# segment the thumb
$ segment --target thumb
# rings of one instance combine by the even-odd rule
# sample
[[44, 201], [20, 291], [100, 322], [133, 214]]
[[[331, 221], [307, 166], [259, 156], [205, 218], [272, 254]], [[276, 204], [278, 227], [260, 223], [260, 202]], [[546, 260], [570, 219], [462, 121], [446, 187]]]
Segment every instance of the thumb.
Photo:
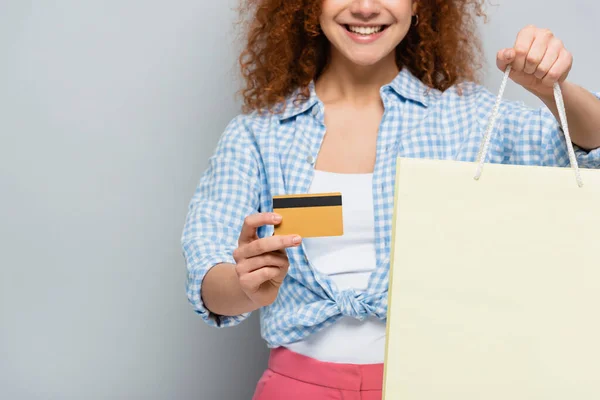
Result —
[[503, 49], [498, 52], [497, 55], [496, 63], [498, 68], [503, 72], [506, 70], [507, 66], [513, 62], [515, 58], [516, 54], [514, 50], [515, 49]]

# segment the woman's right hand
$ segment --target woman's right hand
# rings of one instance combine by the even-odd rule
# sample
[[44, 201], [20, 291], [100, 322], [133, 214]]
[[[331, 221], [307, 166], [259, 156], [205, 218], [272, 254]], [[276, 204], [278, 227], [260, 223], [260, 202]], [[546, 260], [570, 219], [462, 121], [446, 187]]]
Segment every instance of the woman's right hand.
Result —
[[256, 213], [246, 217], [238, 241], [238, 246], [233, 253], [236, 264], [235, 268], [239, 281], [240, 286], [248, 298], [259, 308], [271, 304], [275, 301], [280, 287], [288, 271], [289, 261], [285, 249], [298, 246], [301, 242], [301, 237], [297, 235], [273, 236], [258, 239], [257, 228], [266, 225], [276, 225], [281, 223], [282, 217], [274, 213]]

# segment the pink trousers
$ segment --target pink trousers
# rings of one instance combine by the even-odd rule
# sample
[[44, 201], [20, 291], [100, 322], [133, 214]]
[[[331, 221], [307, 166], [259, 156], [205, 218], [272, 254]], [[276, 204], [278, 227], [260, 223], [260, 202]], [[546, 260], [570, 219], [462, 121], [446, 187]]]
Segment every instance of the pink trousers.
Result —
[[382, 396], [383, 372], [383, 364], [373, 364], [361, 365], [332, 363], [319, 361], [293, 352], [285, 348], [281, 347], [271, 350], [268, 367], [257, 384], [253, 400], [381, 400]]

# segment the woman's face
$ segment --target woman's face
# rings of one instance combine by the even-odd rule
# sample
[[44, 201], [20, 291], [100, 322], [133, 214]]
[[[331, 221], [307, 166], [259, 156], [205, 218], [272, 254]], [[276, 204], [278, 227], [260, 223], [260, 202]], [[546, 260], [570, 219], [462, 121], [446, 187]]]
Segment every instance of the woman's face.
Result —
[[320, 27], [336, 51], [354, 64], [365, 66], [373, 65], [390, 55], [404, 38], [411, 26], [413, 11], [413, 0], [323, 0]]

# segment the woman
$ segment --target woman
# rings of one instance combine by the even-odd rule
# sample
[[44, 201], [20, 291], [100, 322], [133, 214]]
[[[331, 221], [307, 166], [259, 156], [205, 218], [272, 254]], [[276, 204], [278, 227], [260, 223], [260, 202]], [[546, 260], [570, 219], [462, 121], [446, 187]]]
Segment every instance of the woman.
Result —
[[[196, 311], [211, 325], [221, 327], [237, 325], [253, 311], [261, 309], [261, 332], [271, 350], [269, 366], [257, 386], [254, 399], [380, 399], [381, 395], [395, 161], [397, 156], [438, 158], [474, 161], [496, 96], [475, 83], [481, 50], [475, 35], [475, 17], [483, 15], [481, 0], [248, 0], [242, 11], [252, 15], [241, 65], [247, 86], [243, 92], [246, 112], [229, 123], [191, 201], [182, 242], [189, 272], [188, 296]], [[514, 47], [498, 51], [497, 66], [502, 71], [511, 66], [510, 78], [540, 98], [547, 106], [535, 111], [516, 103], [502, 102], [490, 154], [489, 162], [565, 166], [569, 161], [553, 95], [553, 83], [560, 82], [568, 113], [569, 124], [580, 167], [600, 167], [600, 123], [600, 101], [591, 93], [567, 81], [573, 57], [550, 31], [530, 26], [518, 33]], [[272, 196], [293, 193], [319, 193], [342, 191], [344, 206], [344, 236], [305, 239], [292, 235], [272, 235], [274, 226], [282, 220], [272, 212]]]

